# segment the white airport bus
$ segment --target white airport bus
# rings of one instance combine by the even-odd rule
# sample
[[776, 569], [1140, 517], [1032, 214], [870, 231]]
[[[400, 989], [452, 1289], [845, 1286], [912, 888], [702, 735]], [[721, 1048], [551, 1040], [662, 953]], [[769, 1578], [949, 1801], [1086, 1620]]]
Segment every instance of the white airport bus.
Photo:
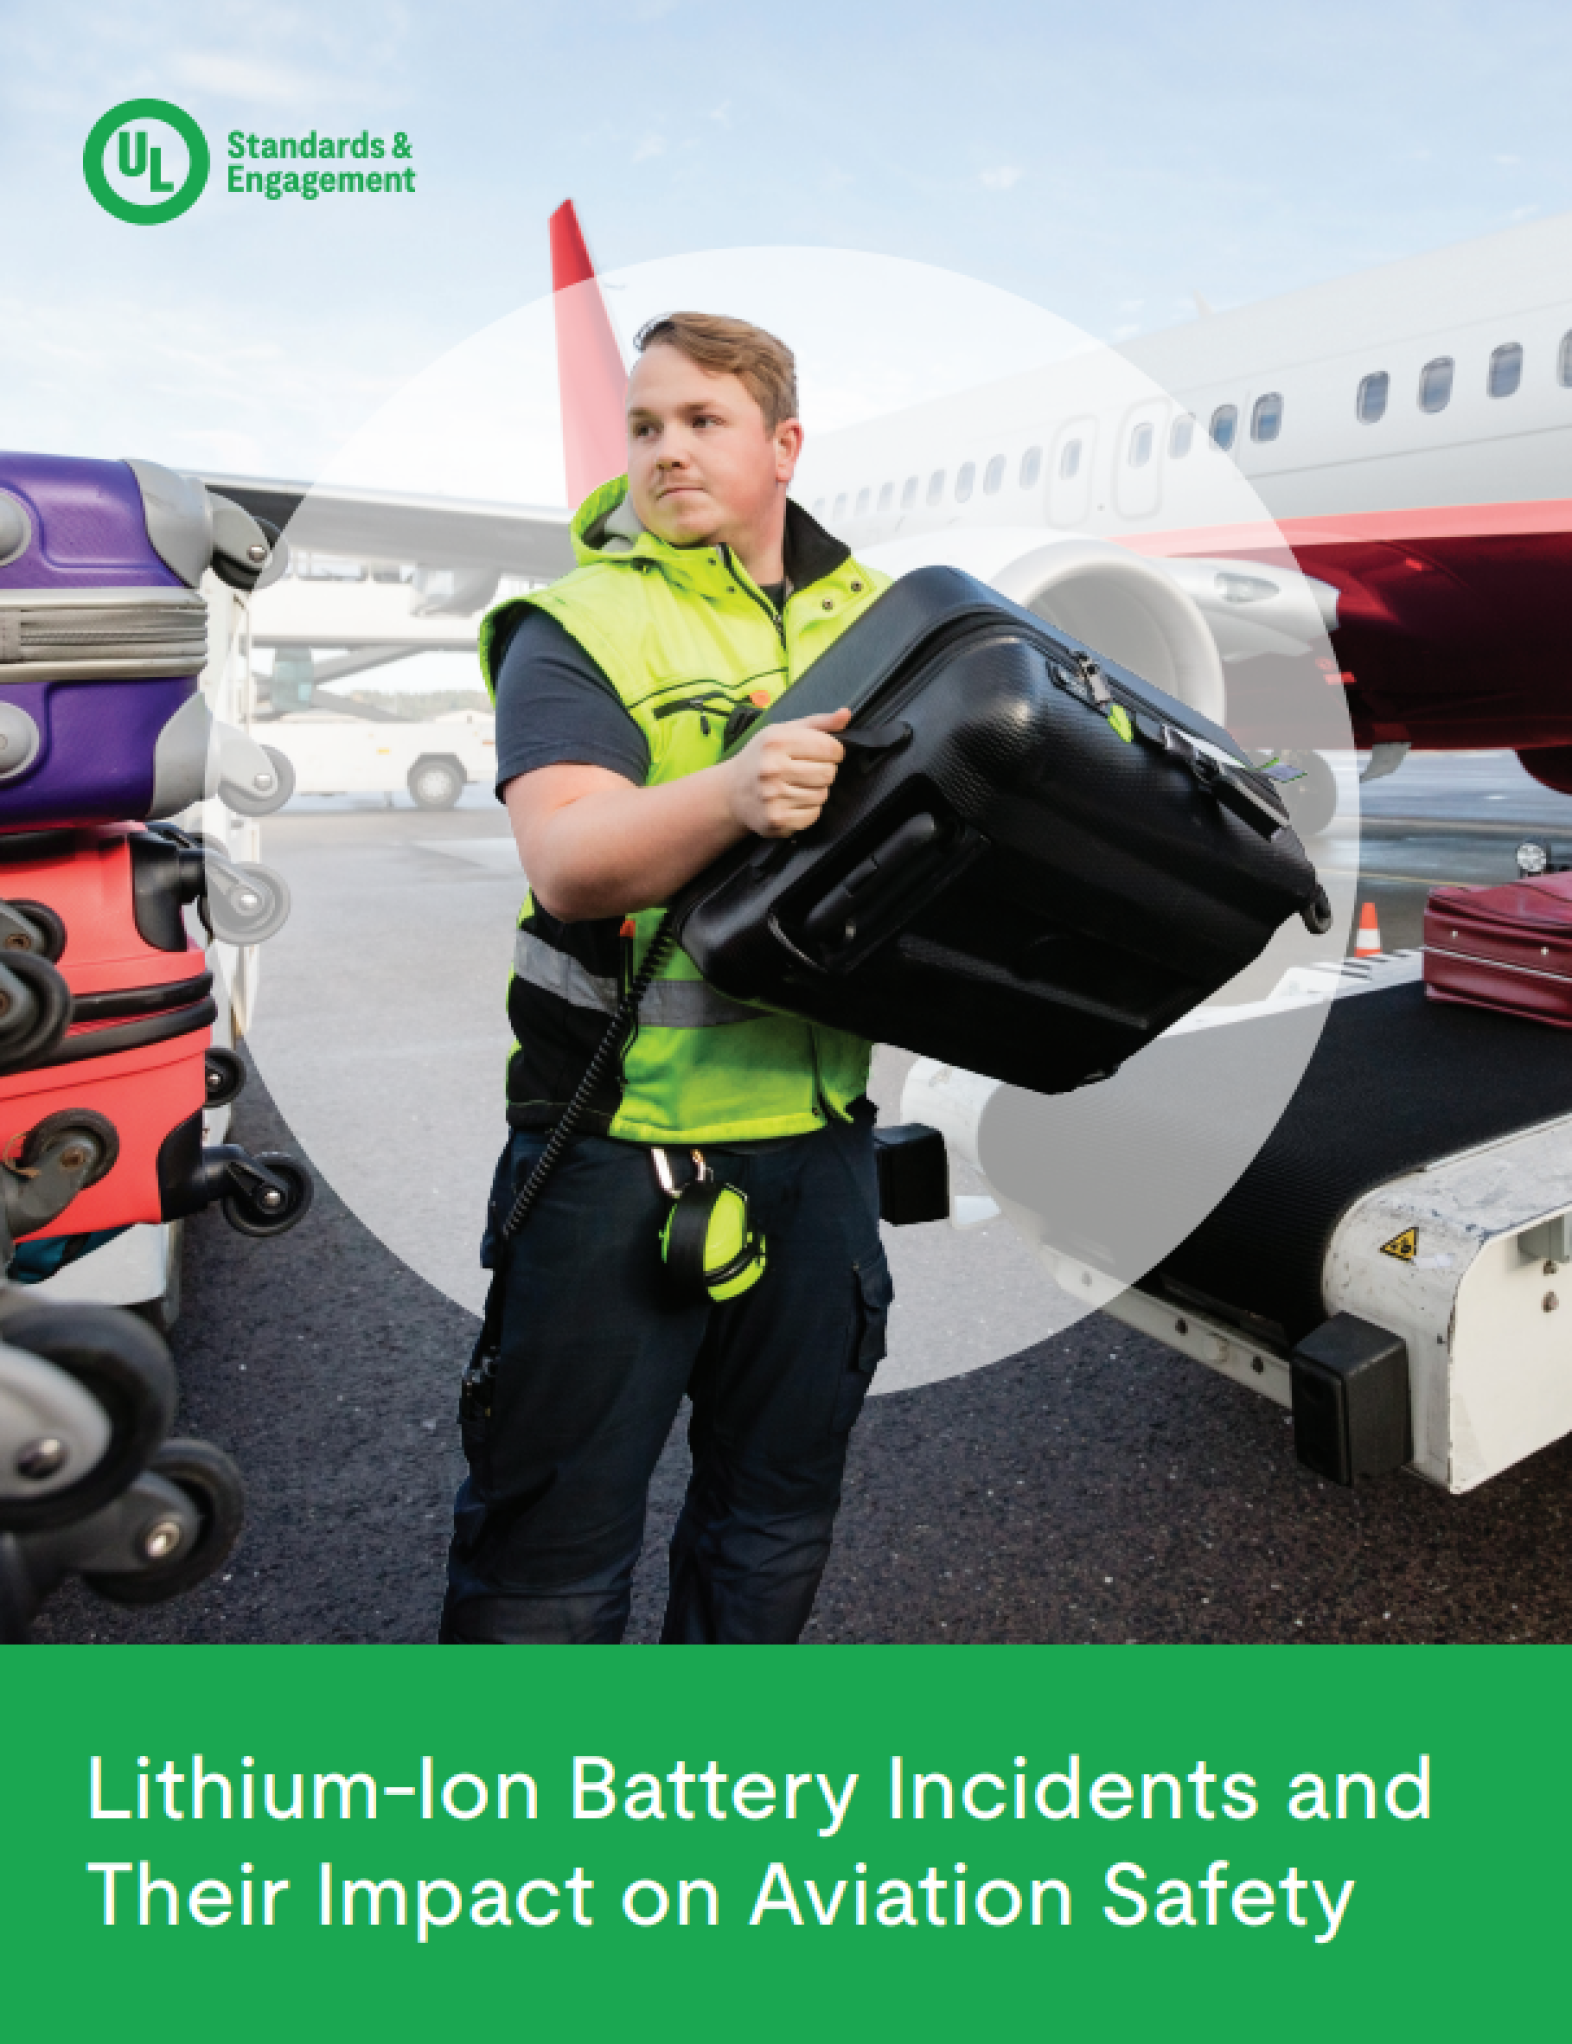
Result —
[[258, 725], [255, 736], [286, 757], [293, 768], [296, 794], [323, 795], [408, 792], [419, 808], [437, 810], [453, 808], [469, 782], [492, 783], [495, 760], [494, 717], [479, 710], [455, 709], [427, 720], [407, 721], [390, 716], [371, 720], [349, 708], [328, 707], [332, 698], [323, 696], [309, 709], [289, 712]]

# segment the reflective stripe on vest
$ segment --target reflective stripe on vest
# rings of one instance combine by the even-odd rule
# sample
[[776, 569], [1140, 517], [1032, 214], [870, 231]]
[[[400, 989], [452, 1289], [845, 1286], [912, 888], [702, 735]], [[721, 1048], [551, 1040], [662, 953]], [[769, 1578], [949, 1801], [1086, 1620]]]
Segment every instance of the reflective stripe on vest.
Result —
[[[620, 992], [614, 980], [590, 973], [580, 962], [522, 928], [515, 934], [514, 971], [521, 979], [578, 1007], [613, 1014]], [[761, 1021], [761, 1010], [731, 1000], [701, 980], [666, 980], [656, 979], [647, 990], [639, 1009], [640, 1025], [675, 1028], [699, 1028]]]

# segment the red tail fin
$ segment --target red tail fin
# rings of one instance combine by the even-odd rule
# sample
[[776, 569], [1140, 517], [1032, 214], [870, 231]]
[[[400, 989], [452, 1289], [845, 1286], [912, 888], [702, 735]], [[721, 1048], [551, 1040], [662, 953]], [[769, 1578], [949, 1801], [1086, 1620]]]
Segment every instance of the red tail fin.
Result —
[[627, 374], [572, 201], [565, 201], [549, 219], [563, 440], [570, 503], [576, 507], [598, 485], [622, 473], [626, 466], [624, 407]]

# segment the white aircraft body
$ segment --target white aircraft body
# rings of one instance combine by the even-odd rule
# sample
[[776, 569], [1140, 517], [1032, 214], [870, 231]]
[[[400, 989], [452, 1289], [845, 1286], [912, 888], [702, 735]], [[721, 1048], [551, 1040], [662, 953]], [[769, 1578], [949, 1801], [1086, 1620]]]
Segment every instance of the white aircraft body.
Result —
[[[1572, 216], [1561, 216], [1066, 360], [808, 441], [796, 493], [857, 549], [895, 571], [937, 559], [964, 567], [1267, 746], [1371, 746], [1375, 771], [1391, 770], [1410, 747], [1511, 746], [1546, 785], [1572, 790], [1572, 692], [1564, 684], [1557, 626], [1572, 515]], [[282, 584], [256, 601], [255, 644], [403, 649], [466, 644], [504, 576], [538, 582], [570, 566], [566, 512], [214, 477], [211, 485], [290, 529], [295, 546], [366, 564], [364, 583]], [[564, 425], [575, 497], [599, 480], [621, 442], [610, 326], [569, 206], [552, 220]], [[1333, 781], [1324, 771], [1300, 798], [1324, 821]]]

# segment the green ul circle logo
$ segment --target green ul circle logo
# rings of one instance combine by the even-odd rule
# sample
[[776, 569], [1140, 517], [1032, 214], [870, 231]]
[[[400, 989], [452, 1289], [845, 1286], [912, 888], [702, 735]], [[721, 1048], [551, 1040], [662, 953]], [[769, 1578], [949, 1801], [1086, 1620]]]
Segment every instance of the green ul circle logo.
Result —
[[207, 183], [211, 156], [201, 128], [182, 108], [161, 99], [141, 98], [122, 103], [109, 110], [94, 126], [84, 148], [83, 166], [86, 182], [96, 201], [116, 218], [134, 224], [158, 224], [177, 218], [196, 203]]

